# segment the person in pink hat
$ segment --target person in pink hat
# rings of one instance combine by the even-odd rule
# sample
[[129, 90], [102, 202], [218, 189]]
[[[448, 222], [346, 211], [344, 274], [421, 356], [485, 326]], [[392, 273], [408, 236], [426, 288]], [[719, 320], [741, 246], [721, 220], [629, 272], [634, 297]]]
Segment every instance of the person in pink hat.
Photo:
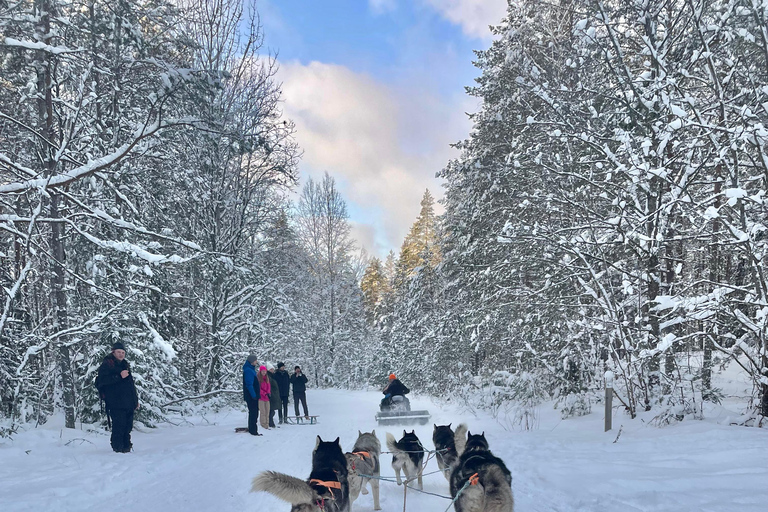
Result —
[[259, 369], [257, 376], [259, 384], [259, 419], [262, 429], [269, 430], [270, 398], [271, 389], [270, 380], [267, 374], [267, 368], [263, 364]]

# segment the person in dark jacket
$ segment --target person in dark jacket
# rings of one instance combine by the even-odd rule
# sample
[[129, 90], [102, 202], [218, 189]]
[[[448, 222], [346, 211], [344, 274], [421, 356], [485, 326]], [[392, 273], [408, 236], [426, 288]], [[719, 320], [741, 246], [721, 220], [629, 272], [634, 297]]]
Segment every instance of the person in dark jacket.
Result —
[[389, 376], [389, 382], [382, 391], [387, 397], [398, 396], [398, 395], [403, 396], [409, 393], [411, 391], [398, 379], [397, 379], [395, 374], [391, 373]]
[[290, 378], [290, 382], [293, 388], [293, 393], [295, 412], [296, 416], [299, 417], [299, 401], [301, 401], [303, 408], [305, 417], [308, 418], [308, 409], [306, 399], [306, 384], [308, 381], [307, 377], [301, 372], [301, 368], [299, 366], [295, 366], [294, 373]]
[[132, 450], [131, 434], [133, 423], [134, 413], [139, 407], [138, 395], [129, 365], [125, 358], [126, 352], [123, 343], [118, 342], [113, 345], [111, 354], [105, 357], [98, 371], [96, 384], [100, 394], [105, 400], [108, 413], [112, 421], [111, 447], [114, 451], [120, 453], [128, 453]]
[[270, 381], [270, 409], [269, 424], [270, 428], [276, 428], [275, 421], [274, 423], [275, 412], [281, 409], [280, 390], [279, 385], [275, 379], [275, 368], [270, 364], [267, 365], [268, 370], [268, 374]]
[[404, 396], [411, 391], [398, 379], [394, 373], [389, 374], [389, 382], [382, 391], [385, 396], [381, 402], [381, 406], [384, 407], [391, 405], [391, 398], [394, 396]]
[[277, 370], [273, 376], [279, 387], [279, 397], [282, 406], [278, 408], [279, 424], [287, 423], [290, 383], [290, 376], [285, 369], [285, 363], [279, 362], [277, 366]]
[[258, 436], [263, 435], [258, 432], [258, 420], [259, 412], [258, 401], [259, 397], [257, 389], [255, 385], [256, 380], [256, 367], [259, 361], [255, 355], [249, 355], [243, 366], [243, 395], [248, 408], [248, 431], [251, 435]]

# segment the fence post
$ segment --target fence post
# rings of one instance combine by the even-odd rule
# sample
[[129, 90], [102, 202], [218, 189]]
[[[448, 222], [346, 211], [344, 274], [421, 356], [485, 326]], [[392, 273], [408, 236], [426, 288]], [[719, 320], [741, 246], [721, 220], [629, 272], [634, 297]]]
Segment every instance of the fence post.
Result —
[[612, 409], [613, 387], [614, 375], [612, 371], [606, 371], [605, 374], [605, 431], [606, 432], [612, 429]]

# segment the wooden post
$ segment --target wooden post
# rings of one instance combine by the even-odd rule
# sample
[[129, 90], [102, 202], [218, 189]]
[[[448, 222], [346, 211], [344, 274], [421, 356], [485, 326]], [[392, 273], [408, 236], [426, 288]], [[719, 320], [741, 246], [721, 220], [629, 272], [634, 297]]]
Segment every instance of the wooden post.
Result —
[[606, 371], [605, 374], [605, 431], [606, 432], [612, 429], [612, 408], [613, 388], [614, 374], [610, 371]]

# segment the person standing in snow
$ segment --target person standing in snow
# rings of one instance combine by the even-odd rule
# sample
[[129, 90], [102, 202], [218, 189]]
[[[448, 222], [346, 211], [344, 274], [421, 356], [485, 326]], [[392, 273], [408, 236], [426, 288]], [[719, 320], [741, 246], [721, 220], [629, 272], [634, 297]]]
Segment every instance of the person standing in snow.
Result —
[[258, 361], [256, 355], [249, 355], [243, 366], [243, 393], [248, 409], [248, 430], [251, 435], [258, 436], [263, 435], [258, 433], [259, 401], [259, 395], [254, 384], [257, 382], [256, 367]]
[[257, 375], [259, 386], [259, 400], [258, 404], [259, 408], [260, 420], [261, 427], [265, 430], [269, 430], [270, 397], [271, 388], [266, 366], [263, 365], [259, 367], [259, 371]]
[[279, 387], [279, 396], [281, 403], [281, 407], [278, 408], [279, 424], [287, 423], [290, 382], [290, 377], [285, 368], [285, 364], [278, 361], [277, 370], [273, 376]]
[[307, 377], [301, 372], [301, 368], [299, 366], [295, 366], [295, 373], [290, 378], [290, 382], [293, 388], [293, 393], [295, 412], [296, 416], [299, 417], [299, 401], [301, 401], [305, 416], [308, 420], [308, 411], [306, 399], [306, 384], [308, 381]]
[[279, 386], [275, 378], [275, 368], [270, 364], [267, 365], [270, 387], [270, 404], [269, 427], [272, 428], [276, 428], [275, 421], [274, 423], [275, 412], [281, 409], [280, 391]]
[[112, 424], [111, 444], [113, 451], [120, 453], [128, 453], [132, 450], [131, 434], [133, 423], [134, 413], [139, 407], [138, 395], [129, 365], [125, 358], [126, 352], [123, 343], [117, 342], [112, 347], [112, 352], [106, 356], [98, 370], [96, 386], [100, 394], [106, 402], [107, 412], [111, 418]]

